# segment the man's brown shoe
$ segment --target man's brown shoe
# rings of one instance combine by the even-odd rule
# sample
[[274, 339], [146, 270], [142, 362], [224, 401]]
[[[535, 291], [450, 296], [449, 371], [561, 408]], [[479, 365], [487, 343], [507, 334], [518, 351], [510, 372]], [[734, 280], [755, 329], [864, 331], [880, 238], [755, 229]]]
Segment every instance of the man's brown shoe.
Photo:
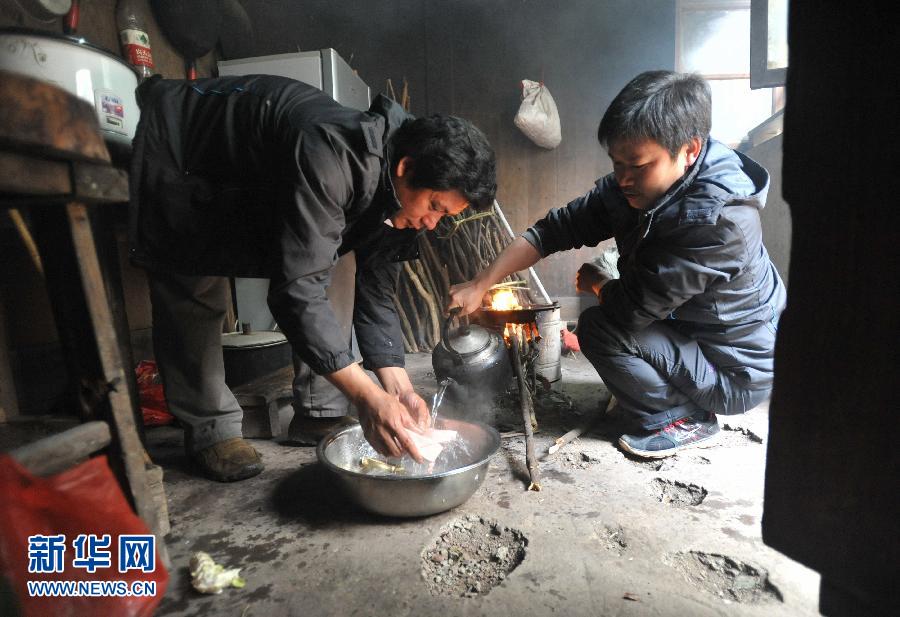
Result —
[[240, 437], [235, 437], [218, 443], [188, 455], [198, 471], [207, 478], [221, 482], [231, 482], [246, 479], [257, 475], [263, 471], [264, 465], [258, 452], [246, 441]]
[[337, 428], [358, 423], [356, 419], [348, 416], [328, 417], [323, 418], [302, 416], [295, 413], [289, 426], [287, 439], [284, 443], [288, 445], [296, 445], [315, 446], [323, 438]]

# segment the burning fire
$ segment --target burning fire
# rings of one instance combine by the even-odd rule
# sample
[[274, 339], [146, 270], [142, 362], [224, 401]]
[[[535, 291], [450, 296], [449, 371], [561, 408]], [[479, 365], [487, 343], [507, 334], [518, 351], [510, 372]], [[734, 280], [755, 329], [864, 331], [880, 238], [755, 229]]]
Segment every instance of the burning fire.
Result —
[[502, 289], [495, 292], [492, 298], [491, 307], [494, 310], [511, 310], [524, 308], [519, 302], [515, 294], [512, 290]]
[[[541, 338], [539, 331], [535, 323], [511, 323], [505, 323], [503, 336], [507, 346], [511, 345], [512, 338], [516, 338], [522, 346], [536, 342]], [[491, 309], [501, 311], [515, 310], [524, 308], [519, 302], [517, 297], [513, 290], [506, 289], [499, 289], [494, 292], [491, 299]]]
[[541, 336], [536, 324], [532, 323], [519, 324], [513, 323], [506, 323], [504, 327], [503, 336], [508, 347], [511, 343], [514, 336], [520, 343], [520, 345], [530, 344], [541, 340]]

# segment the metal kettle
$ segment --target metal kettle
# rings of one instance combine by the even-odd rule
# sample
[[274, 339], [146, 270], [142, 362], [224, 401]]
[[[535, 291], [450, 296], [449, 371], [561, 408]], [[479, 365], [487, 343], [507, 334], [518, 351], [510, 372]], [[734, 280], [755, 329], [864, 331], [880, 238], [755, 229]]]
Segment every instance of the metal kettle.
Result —
[[[454, 309], [444, 324], [441, 340], [432, 352], [432, 363], [435, 375], [439, 382], [449, 377], [463, 388], [450, 389], [454, 398], [463, 399], [482, 395], [491, 397], [504, 391], [512, 378], [512, 369], [508, 352], [501, 333], [495, 330], [468, 323], [468, 318], [458, 318], [458, 309]], [[457, 323], [456, 327], [452, 326], [454, 319]]]

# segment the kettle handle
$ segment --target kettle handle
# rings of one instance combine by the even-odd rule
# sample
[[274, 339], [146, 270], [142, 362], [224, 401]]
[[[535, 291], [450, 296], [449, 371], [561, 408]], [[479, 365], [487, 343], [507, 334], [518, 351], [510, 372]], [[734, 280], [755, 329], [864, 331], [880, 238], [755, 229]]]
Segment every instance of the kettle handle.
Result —
[[449, 314], [443, 325], [442, 332], [442, 341], [445, 347], [450, 353], [453, 359], [455, 365], [459, 365], [463, 364], [463, 360], [461, 354], [453, 348], [450, 339], [450, 325], [455, 317], [458, 323], [457, 332], [461, 335], [466, 337], [469, 333], [469, 327], [468, 316], [459, 317], [461, 307], [455, 307], [449, 310]]

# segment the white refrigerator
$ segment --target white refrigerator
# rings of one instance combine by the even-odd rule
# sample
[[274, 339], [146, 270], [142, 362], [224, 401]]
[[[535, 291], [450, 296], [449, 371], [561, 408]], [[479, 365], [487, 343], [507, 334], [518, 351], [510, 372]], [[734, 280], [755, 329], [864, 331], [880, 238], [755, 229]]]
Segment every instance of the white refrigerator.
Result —
[[[334, 49], [328, 48], [316, 51], [296, 52], [218, 61], [219, 76], [260, 74], [284, 76], [315, 86], [345, 106], [366, 111], [370, 104], [370, 88], [337, 53]], [[276, 325], [266, 303], [269, 279], [234, 278], [236, 308], [239, 322], [249, 324], [254, 331], [274, 330]], [[346, 296], [337, 289], [330, 291]], [[348, 301], [352, 302], [352, 290]], [[348, 300], [342, 296], [342, 303]]]

